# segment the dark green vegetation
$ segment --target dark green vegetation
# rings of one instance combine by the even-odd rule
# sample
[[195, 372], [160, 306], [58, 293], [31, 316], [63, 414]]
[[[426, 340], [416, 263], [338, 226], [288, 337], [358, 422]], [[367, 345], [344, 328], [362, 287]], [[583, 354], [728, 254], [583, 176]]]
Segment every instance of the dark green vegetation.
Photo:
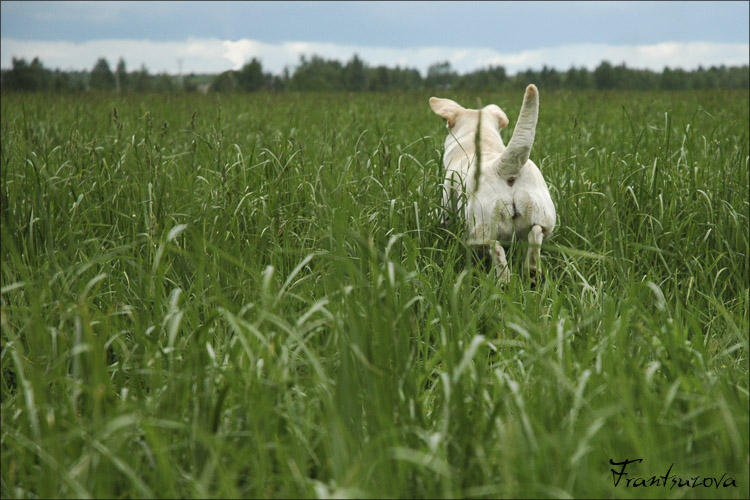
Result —
[[299, 65], [291, 70], [287, 67], [280, 76], [264, 72], [261, 62], [254, 58], [238, 70], [230, 70], [217, 75], [170, 75], [166, 73], [151, 75], [145, 65], [135, 71], [129, 71], [122, 57], [113, 72], [106, 59], [100, 58], [91, 70], [74, 72], [47, 69], [37, 57], [30, 64], [24, 59], [12, 58], [12, 68], [0, 71], [0, 87], [6, 91], [54, 91], [58, 92], [113, 91], [129, 93], [182, 91], [186, 92], [205, 91], [228, 93], [265, 90], [278, 91], [407, 91], [437, 89], [450, 89], [465, 91], [523, 90], [530, 81], [547, 90], [675, 90], [750, 89], [750, 72], [748, 66], [715, 66], [688, 71], [666, 67], [660, 72], [628, 68], [624, 63], [614, 66], [605, 60], [592, 71], [574, 67], [562, 72], [545, 65], [540, 71], [528, 70], [509, 77], [503, 66], [492, 66], [461, 75], [456, 72], [448, 61], [431, 64], [424, 78], [417, 69], [385, 66], [370, 67], [355, 54], [346, 64], [314, 55], [309, 59], [301, 55]]
[[[547, 179], [560, 218], [556, 233], [542, 250], [544, 281], [532, 292], [522, 271], [523, 241], [509, 251], [513, 277], [503, 292], [494, 285], [492, 274], [471, 265], [454, 227], [441, 229], [434, 214], [439, 202], [445, 124], [428, 108], [428, 94], [264, 94], [223, 96], [3, 95], [1, 131], [2, 325], [2, 497], [313, 497], [317, 496], [456, 497], [748, 497], [748, 351], [750, 255], [747, 92], [599, 93], [546, 92], [540, 85], [540, 117], [532, 156]], [[628, 467], [629, 478], [671, 475], [687, 480], [700, 475], [698, 487], [614, 485], [609, 460], [644, 459]], [[508, 141], [521, 103], [521, 92], [481, 94], [482, 104], [498, 103], [512, 120], [502, 136]], [[479, 105], [477, 94], [448, 93], [465, 106]], [[717, 476], [721, 486], [703, 486], [703, 478]]]

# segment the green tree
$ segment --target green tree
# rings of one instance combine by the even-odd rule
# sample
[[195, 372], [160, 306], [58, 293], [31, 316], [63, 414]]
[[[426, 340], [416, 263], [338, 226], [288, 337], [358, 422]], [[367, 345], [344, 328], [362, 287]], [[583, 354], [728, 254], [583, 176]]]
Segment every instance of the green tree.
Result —
[[220, 74], [214, 79], [209, 88], [210, 92], [220, 92], [225, 93], [237, 91], [238, 87], [236, 73], [238, 72], [232, 70], [228, 70]]
[[267, 84], [270, 89], [275, 92], [278, 91], [282, 91], [287, 89], [289, 80], [288, 79], [288, 75], [285, 77], [284, 75], [278, 76], [280, 75], [270, 75]]
[[462, 89], [473, 90], [497, 89], [503, 86], [508, 78], [504, 66], [498, 66], [483, 69], [460, 76], [456, 83], [456, 88]]
[[428, 69], [427, 75], [425, 83], [429, 88], [438, 89], [450, 89], [458, 77], [457, 73], [453, 71], [449, 61], [440, 62], [432, 64]]
[[125, 61], [121, 58], [120, 58], [117, 65], [115, 73], [116, 85], [116, 89], [121, 92], [127, 90], [129, 86], [129, 82]]
[[391, 86], [389, 71], [387, 67], [383, 65], [380, 65], [373, 69], [370, 73], [368, 80], [368, 89], [372, 91], [385, 91], [390, 90]]
[[719, 82], [719, 87], [730, 89], [747, 88], [750, 84], [750, 74], [748, 65], [733, 67], [724, 67], [722, 64], [722, 76]]
[[30, 65], [24, 58], [18, 59], [14, 57], [12, 60], [12, 69], [6, 75], [4, 83], [8, 89], [26, 91], [41, 91], [50, 88], [53, 79], [51, 71], [46, 69], [38, 58], [34, 58]]
[[407, 90], [416, 90], [422, 88], [423, 84], [423, 80], [418, 70], [414, 69], [403, 68], [397, 67], [389, 72], [390, 75], [391, 87], [396, 89]]
[[90, 73], [90, 88], [94, 90], [107, 91], [114, 90], [116, 85], [115, 76], [112, 72], [106, 59], [100, 57]]
[[164, 93], [173, 91], [175, 88], [174, 79], [165, 72], [157, 75], [153, 83], [154, 91]]
[[255, 91], [259, 90], [265, 86], [266, 80], [265, 75], [263, 74], [261, 62], [258, 59], [254, 58], [250, 62], [245, 64], [235, 75], [237, 89], [243, 91]]
[[364, 63], [359, 59], [358, 55], [355, 54], [351, 60], [346, 65], [343, 69], [343, 76], [345, 88], [350, 91], [360, 91], [366, 89], [366, 75]]
[[54, 72], [52, 76], [52, 83], [51, 88], [56, 92], [60, 92], [67, 91], [71, 89], [70, 78], [68, 74], [60, 71], [58, 68]]
[[548, 90], [553, 90], [558, 89], [562, 87], [562, 77], [558, 71], [545, 65], [544, 65], [539, 75], [538, 82], [542, 87]]
[[571, 67], [565, 74], [563, 80], [563, 86], [568, 89], [575, 90], [590, 89], [592, 84], [590, 72], [584, 67], [577, 69], [575, 67]]
[[614, 70], [611, 64], [607, 61], [603, 61], [593, 72], [593, 78], [596, 89], [605, 90], [614, 89], [616, 85]]
[[683, 90], [687, 88], [686, 73], [680, 68], [673, 70], [668, 67], [665, 67], [661, 75], [659, 82], [659, 88], [666, 90]]
[[525, 89], [528, 84], [536, 82], [539, 83], [539, 73], [529, 69], [525, 71], [517, 73], [513, 78], [509, 80], [508, 87], [514, 89], [521, 90]]
[[690, 87], [694, 89], [706, 89], [710, 88], [710, 83], [708, 73], [704, 67], [701, 64], [697, 69], [691, 73]]
[[332, 91], [344, 89], [343, 74], [343, 67], [339, 61], [331, 60], [325, 60], [319, 56], [315, 55], [308, 61], [303, 54], [300, 59], [300, 64], [295, 71], [291, 78], [290, 87], [294, 90], [305, 90]]
[[134, 72], [129, 75], [129, 82], [132, 89], [136, 92], [143, 92], [151, 90], [152, 86], [152, 79], [145, 65], [142, 65], [140, 70]]
[[183, 83], [183, 90], [187, 92], [193, 92], [197, 91], [198, 87], [195, 81], [195, 73], [190, 73], [184, 78]]

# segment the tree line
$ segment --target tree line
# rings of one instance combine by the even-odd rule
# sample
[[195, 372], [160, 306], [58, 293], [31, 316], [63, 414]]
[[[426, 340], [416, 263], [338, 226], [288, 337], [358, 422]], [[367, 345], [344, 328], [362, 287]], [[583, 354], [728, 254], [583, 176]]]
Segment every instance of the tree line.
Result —
[[522, 89], [531, 81], [548, 90], [564, 89], [633, 90], [750, 89], [750, 71], [748, 65], [727, 67], [723, 65], [689, 71], [665, 67], [662, 72], [629, 68], [625, 64], [615, 65], [603, 60], [592, 72], [583, 67], [561, 71], [545, 66], [540, 70], [527, 70], [509, 76], [503, 66], [494, 66], [461, 75], [446, 61], [432, 64], [424, 77], [416, 69], [380, 66], [370, 67], [355, 54], [346, 64], [314, 55], [309, 58], [301, 56], [299, 64], [292, 72], [287, 67], [280, 76], [264, 72], [261, 62], [255, 58], [238, 70], [231, 70], [215, 75], [170, 75], [166, 73], [150, 74], [145, 66], [129, 72], [122, 57], [113, 71], [105, 58], [100, 58], [90, 71], [64, 71], [46, 69], [37, 57], [30, 64], [24, 59], [12, 58], [12, 68], [2, 70], [0, 77], [0, 88], [5, 91], [57, 91], [68, 92], [99, 91], [144, 92], [198, 91], [209, 92], [298, 91], [381, 91], [434, 89], [477, 90]]

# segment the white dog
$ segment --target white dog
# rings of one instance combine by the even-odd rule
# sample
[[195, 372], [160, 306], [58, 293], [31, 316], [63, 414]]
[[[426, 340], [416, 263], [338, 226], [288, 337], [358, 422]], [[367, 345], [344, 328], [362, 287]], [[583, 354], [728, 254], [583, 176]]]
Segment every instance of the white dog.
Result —
[[[513, 237], [528, 237], [529, 246], [527, 259], [532, 285], [536, 284], [537, 269], [540, 264], [540, 246], [545, 238], [550, 237], [556, 222], [556, 211], [544, 179], [539, 169], [529, 158], [534, 139], [538, 113], [538, 91], [534, 85], [529, 85], [526, 90], [518, 121], [511, 139], [506, 149], [499, 131], [509, 123], [506, 114], [495, 104], [485, 106], [480, 110], [466, 109], [450, 99], [431, 97], [428, 102], [435, 113], [446, 119], [450, 132], [445, 141], [444, 162], [446, 170], [443, 194], [443, 205], [446, 210], [461, 208], [467, 225], [468, 244], [485, 246], [491, 252], [499, 282], [507, 282], [509, 278], [508, 264], [502, 242], [509, 243]], [[463, 207], [458, 206], [460, 199], [464, 200]]]

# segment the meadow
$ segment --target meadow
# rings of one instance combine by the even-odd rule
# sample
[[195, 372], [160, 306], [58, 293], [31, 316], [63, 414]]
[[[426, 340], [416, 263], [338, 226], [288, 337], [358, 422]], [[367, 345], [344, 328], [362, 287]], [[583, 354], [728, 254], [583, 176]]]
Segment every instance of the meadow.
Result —
[[[1, 119], [2, 372], [1, 497], [75, 497], [286, 497], [492, 498], [497, 497], [748, 498], [750, 457], [748, 348], [750, 268], [749, 104], [747, 91], [624, 92], [547, 92], [540, 86], [540, 115], [532, 157], [544, 174], [558, 211], [558, 227], [542, 249], [542, 282], [533, 291], [523, 269], [526, 241], [514, 241], [508, 254], [513, 278], [502, 290], [461, 242], [461, 225], [442, 227], [438, 220], [445, 124], [428, 106], [429, 93], [265, 93], [228, 95], [2, 94]], [[501, 135], [508, 142], [524, 95], [522, 90], [493, 93], [437, 92], [467, 106], [499, 104], [512, 121]], [[616, 462], [635, 459], [619, 477]]]

